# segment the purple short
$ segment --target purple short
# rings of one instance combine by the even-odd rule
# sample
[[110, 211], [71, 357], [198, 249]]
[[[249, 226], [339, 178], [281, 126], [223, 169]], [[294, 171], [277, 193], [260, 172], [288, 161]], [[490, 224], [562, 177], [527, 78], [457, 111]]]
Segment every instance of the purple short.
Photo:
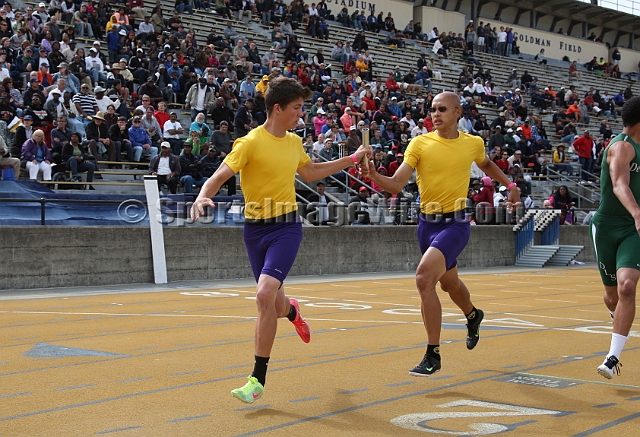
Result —
[[447, 271], [451, 269], [457, 265], [457, 257], [461, 254], [468, 242], [470, 237], [470, 225], [468, 221], [464, 221], [453, 218], [440, 220], [436, 222], [425, 219], [422, 213], [420, 215], [417, 233], [420, 249], [423, 255], [429, 247], [435, 247], [444, 254]]
[[284, 222], [271, 224], [245, 224], [243, 234], [249, 261], [257, 283], [261, 274], [265, 274], [278, 279], [282, 284], [288, 274], [295, 260], [303, 235], [301, 222]]

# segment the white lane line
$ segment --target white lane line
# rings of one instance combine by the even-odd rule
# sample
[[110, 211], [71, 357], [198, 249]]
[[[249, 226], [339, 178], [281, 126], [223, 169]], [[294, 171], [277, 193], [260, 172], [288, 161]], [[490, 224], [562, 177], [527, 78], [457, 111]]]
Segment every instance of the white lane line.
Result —
[[503, 314], [524, 317], [534, 317], [550, 319], [558, 320], [575, 321], [581, 322], [598, 323], [602, 323], [602, 320], [595, 320], [575, 318], [550, 316], [533, 314], [506, 313]]
[[576, 295], [576, 297], [592, 298], [600, 300], [603, 297], [600, 295], [595, 296], [583, 295]]
[[353, 288], [363, 288], [360, 286], [353, 285], [335, 284], [329, 284], [332, 286], [336, 287]]
[[373, 293], [355, 292], [344, 292], [344, 294], [350, 294], [361, 295], [372, 296], [376, 296], [378, 295]]
[[576, 304], [579, 302], [575, 301], [571, 301], [552, 299], [546, 299], [538, 298], [534, 300], [541, 301], [555, 302], [566, 303], [572, 303]]
[[390, 289], [390, 291], [397, 291], [406, 292], [410, 292], [414, 293], [418, 291], [415, 289]]
[[0, 311], [0, 313], [26, 314], [71, 315], [95, 315], [106, 316], [129, 317], [190, 317], [213, 318], [233, 318], [251, 320], [255, 319], [258, 317], [235, 316], [196, 314], [174, 314], [152, 313], [144, 314], [146, 313], [117, 313], [95, 312], [74, 312], [52, 311], [28, 311], [16, 310], [14, 311]]
[[487, 302], [483, 302], [483, 304], [487, 304], [503, 306], [517, 306], [529, 308], [533, 308], [532, 307], [531, 305], [518, 304], [514, 304], [508, 303], [510, 304], [504, 303]]
[[567, 288], [549, 287], [539, 287], [540, 289], [549, 290], [553, 290], [568, 291]]
[[385, 282], [373, 281], [371, 282], [375, 284], [388, 285], [399, 285], [401, 286], [406, 284], [401, 283], [389, 282]]

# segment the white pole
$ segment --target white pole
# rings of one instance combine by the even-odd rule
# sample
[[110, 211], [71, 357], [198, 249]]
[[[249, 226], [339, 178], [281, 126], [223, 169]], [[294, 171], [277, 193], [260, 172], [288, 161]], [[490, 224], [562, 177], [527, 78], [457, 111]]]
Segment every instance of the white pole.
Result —
[[146, 195], [149, 214], [149, 220], [154, 271], [154, 280], [156, 284], [167, 284], [167, 278], [166, 260], [164, 242], [162, 221], [159, 192], [156, 176], [148, 175], [144, 177], [144, 183]]

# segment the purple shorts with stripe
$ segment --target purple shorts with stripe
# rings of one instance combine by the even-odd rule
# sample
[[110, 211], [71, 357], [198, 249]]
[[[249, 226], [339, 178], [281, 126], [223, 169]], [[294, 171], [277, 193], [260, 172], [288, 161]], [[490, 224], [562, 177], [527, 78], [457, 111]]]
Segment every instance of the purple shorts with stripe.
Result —
[[249, 260], [256, 282], [262, 273], [278, 279], [282, 284], [294, 263], [303, 236], [302, 225], [300, 221], [286, 222], [281, 223], [265, 224], [245, 224], [243, 234]]
[[447, 271], [451, 269], [457, 265], [457, 257], [461, 254], [468, 242], [470, 237], [470, 222], [454, 219], [445, 219], [438, 221], [433, 221], [425, 219], [422, 213], [420, 216], [417, 232], [420, 249], [423, 255], [429, 247], [434, 247], [443, 253], [445, 258]]

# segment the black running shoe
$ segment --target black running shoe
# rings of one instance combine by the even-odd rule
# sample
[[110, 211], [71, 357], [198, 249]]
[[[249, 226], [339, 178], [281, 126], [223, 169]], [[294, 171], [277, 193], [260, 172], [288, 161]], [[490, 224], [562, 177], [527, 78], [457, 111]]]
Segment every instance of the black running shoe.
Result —
[[480, 309], [476, 309], [476, 316], [473, 321], [466, 325], [468, 330], [466, 341], [466, 347], [470, 350], [474, 349], [477, 344], [479, 340], [479, 326], [482, 321], [484, 316], [484, 312]]
[[620, 375], [620, 368], [622, 365], [619, 361], [617, 357], [612, 355], [607, 357], [604, 363], [599, 366], [597, 370], [599, 374], [603, 376], [607, 379], [612, 379], [614, 375]]
[[420, 364], [419, 364], [409, 371], [411, 376], [427, 377], [437, 372], [441, 369], [441, 360], [437, 358], [425, 354], [425, 355]]

